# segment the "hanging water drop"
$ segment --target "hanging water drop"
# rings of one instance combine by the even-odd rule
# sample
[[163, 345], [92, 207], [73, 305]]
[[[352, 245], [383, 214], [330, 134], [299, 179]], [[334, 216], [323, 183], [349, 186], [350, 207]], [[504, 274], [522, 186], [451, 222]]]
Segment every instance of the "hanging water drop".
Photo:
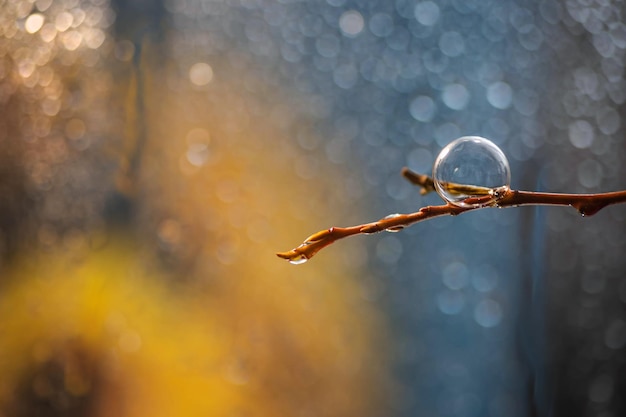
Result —
[[[385, 231], [393, 233], [396, 233], [404, 229], [406, 227], [403, 225], [396, 225], [398, 226], [394, 226], [386, 228]], [[383, 219], [390, 219], [399, 217], [402, 214], [397, 213], [388, 215]]]
[[300, 254], [295, 257], [288, 260], [290, 264], [297, 265], [303, 264], [304, 263], [308, 261], [308, 259], [305, 255], [301, 254]]
[[484, 138], [476, 136], [466, 136], [455, 140], [442, 149], [435, 161], [433, 168], [433, 178], [436, 190], [445, 201], [460, 207], [477, 207], [494, 206], [501, 197], [509, 190], [510, 182], [510, 170], [508, 160], [502, 151], [492, 142]]

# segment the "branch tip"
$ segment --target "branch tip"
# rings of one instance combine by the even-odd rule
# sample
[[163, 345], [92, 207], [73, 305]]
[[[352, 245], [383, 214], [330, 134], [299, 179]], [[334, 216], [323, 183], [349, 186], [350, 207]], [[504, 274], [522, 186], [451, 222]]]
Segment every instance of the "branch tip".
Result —
[[426, 175], [416, 173], [407, 167], [403, 167], [401, 171], [401, 175], [407, 180], [414, 185], [421, 187], [420, 194], [424, 195], [429, 193], [435, 191], [434, 182], [432, 178]]

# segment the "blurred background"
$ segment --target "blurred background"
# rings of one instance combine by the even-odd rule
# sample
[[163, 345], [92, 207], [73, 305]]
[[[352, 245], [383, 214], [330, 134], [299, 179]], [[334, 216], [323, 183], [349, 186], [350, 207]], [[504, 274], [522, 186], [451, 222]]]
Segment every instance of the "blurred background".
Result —
[[617, 0], [411, 0], [367, 1], [333, 0], [0, 0], [0, 374], [0, 416], [451, 416], [622, 416], [626, 411], [626, 208], [618, 204], [586, 219], [567, 208], [488, 209], [421, 223], [400, 233], [358, 237], [335, 244], [298, 268], [276, 258], [274, 252], [291, 249], [313, 232], [335, 225], [347, 226], [441, 202], [437, 195], [422, 195], [398, 175], [403, 165], [428, 175], [438, 151], [456, 137], [479, 134], [496, 142], [510, 159], [513, 189], [586, 193], [626, 189], [626, 32], [624, 3]]

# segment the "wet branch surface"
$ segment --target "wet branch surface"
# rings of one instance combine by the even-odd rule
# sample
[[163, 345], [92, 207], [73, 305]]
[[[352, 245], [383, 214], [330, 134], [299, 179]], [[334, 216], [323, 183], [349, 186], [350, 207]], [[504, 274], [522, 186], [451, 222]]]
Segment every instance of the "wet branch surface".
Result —
[[[348, 227], [333, 227], [318, 232], [310, 236], [299, 246], [289, 251], [276, 253], [278, 257], [285, 259], [295, 264], [304, 263], [322, 249], [340, 239], [355, 235], [377, 233], [385, 230], [394, 232], [418, 222], [445, 215], [456, 215], [469, 211], [490, 207], [504, 208], [531, 205], [545, 205], [570, 206], [576, 209], [582, 216], [592, 216], [606, 206], [626, 202], [626, 191], [591, 194], [579, 194], [547, 193], [526, 191], [506, 190], [495, 202], [492, 195], [469, 198], [463, 201], [470, 207], [461, 207], [449, 203], [444, 205], [423, 207], [415, 212], [407, 214], [393, 214], [374, 222]], [[416, 173], [404, 167], [401, 174], [413, 184], [421, 187], [421, 194], [426, 194], [435, 190], [433, 179], [426, 175]]]

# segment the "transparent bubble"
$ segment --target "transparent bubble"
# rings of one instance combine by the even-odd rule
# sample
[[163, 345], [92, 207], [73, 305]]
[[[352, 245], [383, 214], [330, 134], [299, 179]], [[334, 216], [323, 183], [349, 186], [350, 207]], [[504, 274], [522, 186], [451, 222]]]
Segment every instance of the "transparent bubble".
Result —
[[433, 177], [437, 191], [443, 199], [452, 204], [463, 207], [481, 207], [495, 205], [500, 197], [509, 189], [510, 181], [510, 170], [508, 160], [502, 151], [492, 142], [484, 138], [476, 136], [468, 136], [457, 139], [444, 147], [436, 159], [433, 168]]

